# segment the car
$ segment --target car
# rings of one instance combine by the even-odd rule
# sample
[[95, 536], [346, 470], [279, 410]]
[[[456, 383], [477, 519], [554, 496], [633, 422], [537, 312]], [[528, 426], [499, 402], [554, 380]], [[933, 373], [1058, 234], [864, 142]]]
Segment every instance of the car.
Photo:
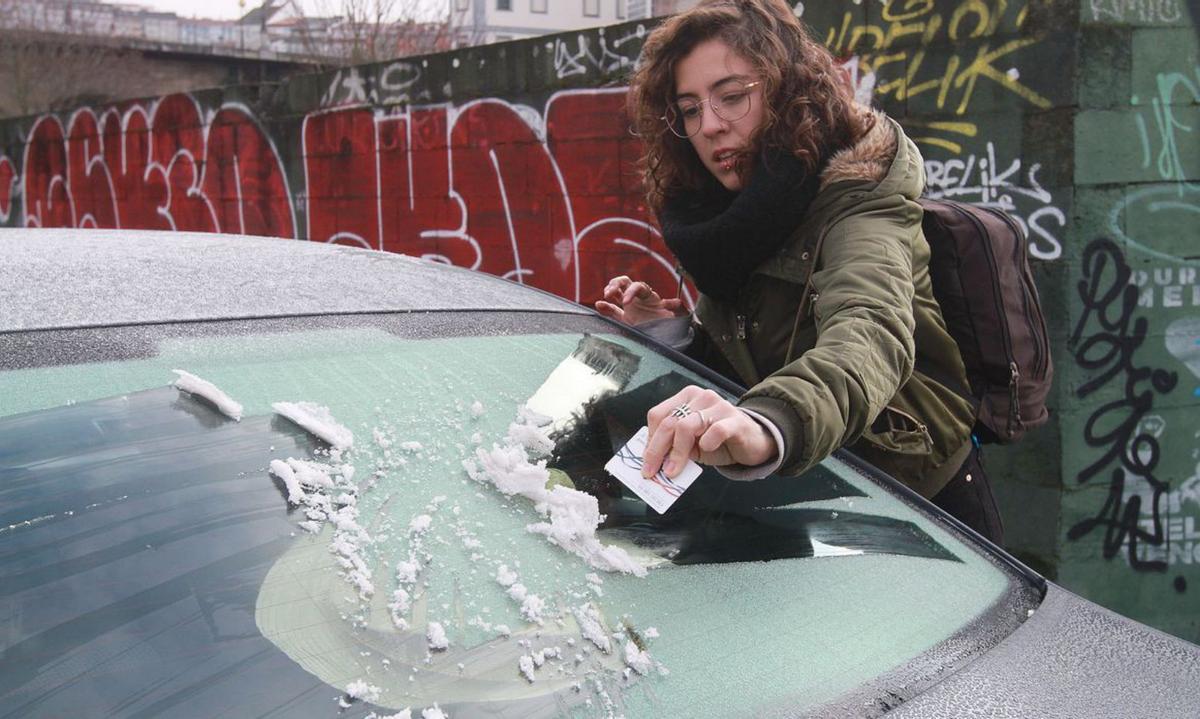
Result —
[[0, 717], [794, 717], [1194, 717], [1200, 702], [1200, 648], [1109, 612], [1046, 580], [876, 469], [842, 451], [802, 476], [733, 482], [709, 467], [660, 514], [605, 468], [639, 430], [650, 407], [691, 383], [734, 397], [740, 388], [649, 338], [586, 308], [509, 280], [404, 256], [318, 243], [222, 235], [86, 230], [4, 230], [0, 268]]

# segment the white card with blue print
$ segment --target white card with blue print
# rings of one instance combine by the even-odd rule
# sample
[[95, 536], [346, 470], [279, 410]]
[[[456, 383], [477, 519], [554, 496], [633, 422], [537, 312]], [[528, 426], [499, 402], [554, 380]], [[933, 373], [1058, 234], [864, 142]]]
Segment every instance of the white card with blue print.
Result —
[[643, 426], [617, 453], [605, 466], [606, 470], [620, 481], [658, 513], [664, 513], [691, 485], [702, 472], [701, 466], [694, 461], [688, 460], [682, 472], [675, 478], [670, 478], [661, 470], [648, 480], [642, 476], [643, 458], [648, 438], [648, 428]]

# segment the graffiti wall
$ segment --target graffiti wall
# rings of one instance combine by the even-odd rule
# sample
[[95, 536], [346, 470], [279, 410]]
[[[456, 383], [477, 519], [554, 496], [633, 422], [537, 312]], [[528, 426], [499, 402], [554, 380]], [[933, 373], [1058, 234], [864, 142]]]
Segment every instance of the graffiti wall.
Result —
[[[857, 95], [899, 119], [924, 153], [929, 194], [1003, 208], [1025, 228], [1057, 352], [1053, 423], [1015, 447], [989, 450], [1012, 552], [1076, 591], [1174, 633], [1200, 640], [1200, 374], [1200, 78], [1194, 10], [1183, 0], [830, 0], [793, 6], [838, 58]], [[594, 299], [609, 276], [628, 272], [662, 284], [674, 281], [673, 262], [641, 197], [634, 165], [639, 145], [624, 121], [625, 85], [650, 24], [630, 24], [335, 71], [274, 86], [233, 87], [0, 122], [0, 225], [134, 228], [258, 234], [401, 252], [485, 271], [586, 303]]]
[[1196, 641], [1200, 638], [1197, 592], [1200, 588], [1200, 183], [1200, 56], [1194, 4], [1170, 0], [1163, 2], [1084, 2], [1081, 9], [1080, 109], [1074, 120], [1076, 204], [1087, 211], [1078, 213], [1068, 235], [1072, 252], [1067, 300], [1073, 324], [1063, 364], [1070, 374], [1063, 388], [1064, 451], [1060, 578], [1103, 603], [1138, 614], [1154, 625]]

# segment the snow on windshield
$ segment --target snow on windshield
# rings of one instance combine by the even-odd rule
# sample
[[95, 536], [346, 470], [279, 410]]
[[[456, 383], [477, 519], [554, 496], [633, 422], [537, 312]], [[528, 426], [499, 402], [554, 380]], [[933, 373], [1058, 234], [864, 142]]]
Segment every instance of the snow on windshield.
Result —
[[[524, 533], [542, 537], [559, 552], [553, 583], [542, 571], [527, 576], [521, 564], [530, 558], [498, 541], [505, 537], [442, 494], [432, 496], [409, 515], [390, 512], [391, 498], [373, 496], [385, 478], [389, 487], [419, 465], [454, 464], [435, 447], [408, 437], [382, 417], [368, 430], [372, 441], [356, 453], [376, 466], [360, 477], [350, 459], [350, 432], [325, 408], [306, 402], [273, 404], [275, 410], [333, 445], [313, 459], [290, 457], [271, 461], [267, 471], [281, 482], [289, 505], [299, 511], [296, 524], [305, 531], [289, 568], [288, 555], [272, 569], [260, 594], [260, 629], [310, 671], [346, 691], [339, 700], [345, 707], [360, 700], [402, 711], [437, 702], [494, 699], [495, 688], [463, 689], [462, 678], [523, 682], [527, 690], [509, 690], [512, 697], [548, 696], [565, 688], [585, 703], [612, 709], [611, 689], [642, 676], [668, 673], [646, 651], [650, 633], [636, 634], [627, 615], [615, 623], [593, 601], [603, 593], [600, 571], [645, 577], [649, 561], [640, 561], [623, 548], [602, 543], [595, 532], [603, 520], [595, 497], [554, 480], [545, 459], [554, 448], [550, 419], [520, 404], [505, 433], [486, 449], [478, 425], [488, 412], [478, 400], [466, 405], [451, 426], [471, 443], [455, 442], [460, 477], [479, 488], [471, 497], [540, 519], [524, 522]], [[327, 639], [315, 640], [309, 623], [307, 641], [350, 642], [358, 651], [354, 663], [363, 669], [354, 676], [335, 676], [330, 662], [290, 651], [305, 619], [286, 612], [261, 611], [265, 596], [277, 603], [276, 587], [304, 576], [312, 584], [294, 599], [336, 593], [337, 624]], [[475, 612], [453, 607], [432, 588], [455, 554], [466, 554], [468, 570], [453, 573], [453, 599]], [[315, 547], [322, 547], [342, 591], [321, 584]], [[480, 605], [491, 596], [502, 597], [509, 609]], [[332, 607], [317, 612], [328, 619]]]
[[240, 421], [243, 413], [243, 406], [228, 395], [214, 384], [183, 370], [176, 369], [172, 371], [179, 377], [173, 384], [179, 389], [207, 400], [221, 412], [235, 421]]
[[353, 443], [353, 436], [351, 431], [333, 419], [327, 407], [309, 402], [277, 402], [271, 405], [277, 413], [319, 437], [336, 449], [341, 450], [349, 449]]

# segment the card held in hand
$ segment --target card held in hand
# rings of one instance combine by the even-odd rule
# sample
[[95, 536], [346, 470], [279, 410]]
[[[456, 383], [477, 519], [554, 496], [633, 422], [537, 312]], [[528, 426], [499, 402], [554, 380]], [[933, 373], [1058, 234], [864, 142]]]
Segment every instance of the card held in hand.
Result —
[[642, 476], [643, 457], [648, 438], [648, 428], [643, 426], [618, 452], [605, 466], [606, 471], [613, 475], [658, 513], [664, 513], [674, 503], [702, 472], [701, 466], [689, 459], [681, 473], [671, 480], [662, 470], [648, 480]]

